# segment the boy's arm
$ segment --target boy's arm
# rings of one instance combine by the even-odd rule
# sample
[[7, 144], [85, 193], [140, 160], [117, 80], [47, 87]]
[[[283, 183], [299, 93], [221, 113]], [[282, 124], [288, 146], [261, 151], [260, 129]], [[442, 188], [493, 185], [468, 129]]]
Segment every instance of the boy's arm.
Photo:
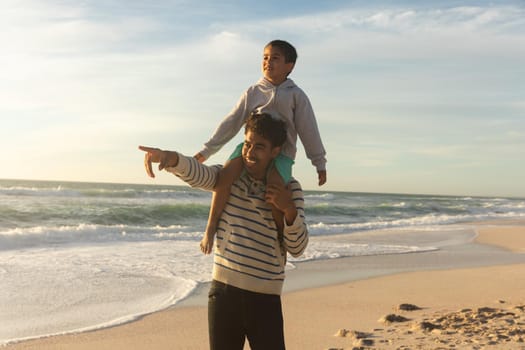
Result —
[[202, 162], [218, 151], [230, 140], [236, 135], [241, 128], [249, 114], [247, 110], [247, 93], [245, 92], [241, 97], [236, 105], [224, 119], [219, 124], [211, 137], [204, 145], [203, 149], [196, 153], [195, 157]]
[[326, 170], [326, 152], [322, 142], [318, 126], [314, 112], [310, 102], [305, 93], [301, 89], [297, 96], [295, 110], [295, 126], [299, 137], [303, 145], [308, 158], [316, 168], [318, 172]]

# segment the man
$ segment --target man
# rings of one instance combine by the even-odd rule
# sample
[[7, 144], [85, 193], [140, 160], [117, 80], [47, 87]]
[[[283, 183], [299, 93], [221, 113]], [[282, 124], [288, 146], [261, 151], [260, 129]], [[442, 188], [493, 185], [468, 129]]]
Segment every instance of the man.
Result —
[[[243, 174], [233, 183], [227, 204], [220, 217], [214, 254], [213, 279], [209, 294], [208, 313], [210, 348], [214, 350], [242, 350], [247, 337], [252, 350], [285, 350], [282, 312], [280, 296], [284, 280], [287, 252], [296, 257], [302, 254], [308, 242], [308, 231], [305, 223], [303, 193], [300, 185], [293, 177], [287, 187], [276, 185], [266, 185], [266, 177], [286, 138], [285, 123], [265, 113], [251, 115], [246, 122], [244, 143], [242, 148]], [[198, 162], [195, 158], [184, 156], [178, 153], [140, 146], [145, 153], [145, 165], [147, 173], [153, 178], [152, 162], [159, 163], [159, 170], [165, 169], [173, 173], [191, 186], [211, 191], [215, 185], [221, 166], [207, 166]], [[272, 204], [283, 213], [284, 228], [280, 233], [272, 215]]]

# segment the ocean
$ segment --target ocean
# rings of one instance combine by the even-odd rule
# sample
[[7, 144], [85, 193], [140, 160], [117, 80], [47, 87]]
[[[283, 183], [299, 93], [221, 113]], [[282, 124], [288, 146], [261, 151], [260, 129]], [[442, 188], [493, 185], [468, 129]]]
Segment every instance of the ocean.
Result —
[[[211, 194], [200, 190], [175, 186], [8, 180], [0, 181], [0, 345], [19, 340], [102, 328], [130, 321], [144, 315], [176, 304], [196, 290], [199, 285], [210, 281], [213, 257], [200, 254], [199, 243], [206, 224]], [[311, 240], [306, 252], [300, 259], [290, 259], [287, 268], [292, 269], [303, 261], [367, 255], [398, 254], [435, 250], [446, 241], [449, 245], [458, 225], [484, 220], [525, 218], [525, 198], [498, 198], [307, 191], [304, 197]], [[372, 232], [387, 229], [395, 233], [390, 241], [375, 239]], [[403, 233], [415, 230], [420, 233], [403, 240]], [[362, 239], [351, 241], [358, 234]]]

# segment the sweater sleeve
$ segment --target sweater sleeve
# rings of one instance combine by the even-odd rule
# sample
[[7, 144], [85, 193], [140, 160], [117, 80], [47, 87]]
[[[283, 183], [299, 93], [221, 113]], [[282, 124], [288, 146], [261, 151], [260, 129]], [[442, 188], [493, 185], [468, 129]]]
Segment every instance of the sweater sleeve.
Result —
[[219, 151], [221, 148], [237, 134], [243, 125], [249, 113], [247, 110], [247, 100], [248, 92], [245, 92], [240, 98], [237, 104], [230, 112], [220, 123], [209, 140], [205, 143], [203, 148], [199, 153], [203, 155], [207, 159], [212, 155]]
[[218, 165], [209, 166], [202, 164], [193, 157], [185, 156], [179, 153], [179, 163], [174, 167], [170, 167], [166, 168], [166, 171], [171, 172], [192, 187], [212, 192], [218, 177], [219, 172], [222, 166]]
[[294, 257], [302, 255], [308, 244], [309, 236], [304, 213], [304, 196], [300, 185], [294, 178], [290, 183], [294, 203], [297, 209], [297, 215], [294, 221], [291, 225], [287, 225], [286, 220], [284, 220], [283, 241], [286, 251]]
[[295, 109], [295, 115], [299, 116], [295, 121], [297, 133], [304, 147], [307, 158], [311, 160], [312, 164], [316, 167], [317, 171], [326, 170], [326, 152], [322, 142], [314, 111], [308, 98], [304, 92], [301, 90], [297, 95]]

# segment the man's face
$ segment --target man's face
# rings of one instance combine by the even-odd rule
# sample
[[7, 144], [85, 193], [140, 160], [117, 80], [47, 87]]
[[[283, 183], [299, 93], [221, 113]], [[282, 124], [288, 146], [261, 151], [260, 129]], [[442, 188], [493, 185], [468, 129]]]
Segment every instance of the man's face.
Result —
[[287, 76], [292, 70], [294, 66], [294, 63], [286, 63], [285, 58], [280, 49], [272, 46], [267, 46], [264, 50], [262, 64], [262, 69], [264, 77], [269, 80], [272, 84], [276, 85], [280, 84], [286, 80]]
[[245, 132], [245, 139], [242, 151], [242, 158], [246, 170], [254, 179], [263, 180], [265, 177], [267, 168], [272, 160], [279, 154], [281, 147], [273, 147], [270, 141], [259, 135], [251, 131]]

